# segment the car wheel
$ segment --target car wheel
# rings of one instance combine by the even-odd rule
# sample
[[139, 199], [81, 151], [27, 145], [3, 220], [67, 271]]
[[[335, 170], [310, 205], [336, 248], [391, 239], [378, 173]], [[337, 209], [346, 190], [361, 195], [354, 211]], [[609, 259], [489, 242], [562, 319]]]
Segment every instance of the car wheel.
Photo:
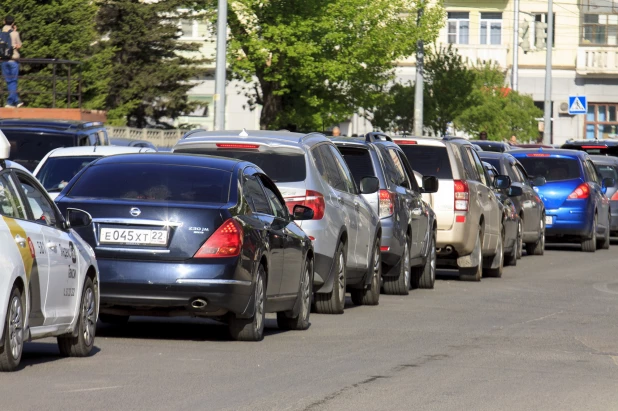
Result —
[[15, 285], [10, 295], [4, 326], [4, 332], [3, 334], [4, 344], [0, 351], [0, 371], [14, 371], [19, 365], [23, 351], [24, 339], [24, 307], [20, 290]]
[[587, 252], [595, 252], [597, 247], [597, 239], [596, 235], [597, 223], [597, 217], [595, 214], [591, 238], [586, 238], [581, 241], [582, 251]]
[[335, 277], [333, 283], [333, 289], [328, 293], [317, 293], [315, 297], [315, 307], [317, 313], [326, 314], [341, 314], [344, 312], [345, 304], [346, 282], [346, 257], [344, 249], [344, 244], [340, 243], [335, 254], [335, 260], [337, 265], [335, 268]]
[[526, 243], [526, 249], [527, 255], [539, 255], [539, 256], [544, 254], [545, 242], [545, 216], [543, 215], [540, 221], [539, 238], [536, 243]]
[[507, 254], [505, 258], [505, 265], [510, 266], [517, 266], [517, 259], [520, 251], [520, 247], [522, 242], [522, 238], [523, 232], [521, 218], [518, 222], [518, 224], [515, 243], [514, 242], [514, 247], [511, 253]]
[[521, 231], [521, 235], [519, 239], [517, 255], [517, 259], [521, 259], [523, 257], [523, 253], [525, 246], [523, 242], [523, 230], [524, 224], [523, 215], [520, 219], [521, 227], [522, 227]]
[[277, 324], [280, 329], [289, 330], [305, 330], [309, 328], [310, 324], [311, 299], [313, 286], [313, 264], [311, 260], [307, 260], [300, 280], [299, 293], [300, 304], [299, 311], [297, 316], [290, 316], [291, 312], [277, 312]]
[[99, 316], [99, 320], [105, 324], [122, 325], [126, 324], [129, 320], [130, 317], [127, 315], [116, 315], [104, 313], [100, 313]]
[[599, 241], [597, 245], [598, 249], [602, 249], [606, 250], [610, 248], [610, 238], [609, 223], [611, 219], [611, 216], [608, 216], [608, 226], [606, 226], [606, 228], [603, 239], [602, 241]]
[[488, 277], [501, 278], [503, 270], [504, 262], [504, 251], [505, 231], [503, 226], [497, 253], [495, 257], [499, 257], [499, 264], [497, 268], [486, 268], [484, 274]]
[[418, 284], [419, 288], [424, 289], [433, 289], [435, 284], [436, 262], [437, 258], [436, 254], [435, 239], [435, 235], [433, 232], [430, 237], [430, 241], [427, 260], [424, 267], [419, 279]]
[[478, 259], [479, 263], [476, 267], [459, 267], [459, 279], [463, 281], [477, 281], [477, 282], [481, 280], [483, 271], [482, 266], [483, 262], [482, 251], [482, 231], [480, 231], [477, 238], [473, 251], [476, 255]]
[[86, 357], [91, 353], [94, 343], [96, 332], [97, 310], [97, 301], [95, 288], [91, 278], [87, 277], [84, 285], [77, 325], [77, 336], [69, 335], [61, 336], [57, 338], [60, 354], [65, 357]]
[[238, 318], [232, 314], [229, 323], [229, 329], [232, 339], [239, 341], [261, 341], [264, 336], [265, 308], [265, 295], [266, 291], [265, 278], [265, 271], [263, 265], [260, 264], [256, 278], [254, 290], [254, 315], [248, 319]]
[[358, 289], [353, 289], [351, 292], [351, 297], [354, 304], [359, 305], [370, 305], [374, 306], [379, 304], [381, 277], [381, 267], [382, 263], [380, 245], [380, 238], [375, 239], [373, 255], [371, 263], [371, 282], [368, 288]]
[[398, 276], [394, 278], [392, 277], [385, 277], [383, 287], [386, 295], [408, 295], [410, 290], [411, 280], [410, 253], [410, 244], [411, 240], [408, 236], [404, 245], [404, 250], [400, 262], [400, 271]]

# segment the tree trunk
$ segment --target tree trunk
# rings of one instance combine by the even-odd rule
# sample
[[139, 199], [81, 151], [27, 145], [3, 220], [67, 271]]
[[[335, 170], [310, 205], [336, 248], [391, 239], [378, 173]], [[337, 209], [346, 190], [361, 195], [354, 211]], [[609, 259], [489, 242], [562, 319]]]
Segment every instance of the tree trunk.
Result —
[[282, 108], [282, 97], [273, 94], [275, 87], [271, 83], [261, 82], [262, 94], [262, 100], [263, 104], [260, 119], [260, 128], [264, 130], [268, 129], [276, 125], [277, 117]]

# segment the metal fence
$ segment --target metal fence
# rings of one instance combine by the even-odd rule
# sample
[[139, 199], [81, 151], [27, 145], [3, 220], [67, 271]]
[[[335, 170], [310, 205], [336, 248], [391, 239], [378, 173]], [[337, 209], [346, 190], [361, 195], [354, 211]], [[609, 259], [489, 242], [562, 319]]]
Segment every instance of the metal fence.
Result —
[[134, 140], [146, 140], [158, 147], [172, 147], [186, 132], [186, 130], [175, 129], [171, 130], [165, 130], [141, 128], [121, 127], [106, 126], [110, 138], [124, 138]]

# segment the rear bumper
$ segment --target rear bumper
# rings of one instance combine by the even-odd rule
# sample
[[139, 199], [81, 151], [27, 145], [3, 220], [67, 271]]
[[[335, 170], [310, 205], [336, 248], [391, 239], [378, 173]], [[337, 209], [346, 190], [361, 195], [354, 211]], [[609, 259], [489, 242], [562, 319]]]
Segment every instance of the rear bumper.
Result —
[[[404, 245], [400, 239], [406, 237], [401, 232], [398, 237], [394, 235], [393, 218], [386, 218], [381, 220], [382, 235], [381, 238], [381, 247], [383, 251], [381, 253], [382, 261], [386, 264], [390, 266], [398, 264], [403, 253], [403, 247]], [[386, 247], [388, 249], [384, 251]]]
[[[466, 215], [466, 220], [462, 223], [454, 222], [450, 230], [437, 230], [436, 244], [436, 248], [443, 249], [438, 254], [438, 258], [445, 258], [469, 255], [473, 251], [475, 244], [477, 235], [479, 228], [478, 224], [474, 224], [470, 219], [470, 215]], [[453, 248], [453, 253], [449, 254], [445, 254], [444, 249], [449, 246]]]
[[[249, 311], [253, 309], [252, 299], [254, 286], [251, 273], [241, 268], [238, 257], [206, 263], [201, 263], [125, 261], [121, 260], [103, 259], [98, 260], [100, 271], [100, 312], [105, 313], [113, 313], [166, 315], [172, 313], [177, 315], [185, 310], [187, 315], [217, 316], [230, 312], [240, 316], [249, 317], [254, 313]], [[198, 310], [191, 307], [192, 301], [198, 298], [208, 302], [204, 308]]]
[[552, 217], [552, 224], [546, 224], [546, 237], [565, 236], [571, 236], [588, 237], [592, 235], [593, 223], [594, 219], [593, 215], [587, 208], [575, 207], [562, 207], [558, 209], [550, 209], [546, 210], [546, 217]]
[[610, 208], [611, 212], [610, 221], [610, 230], [613, 231], [618, 231], [618, 201], [610, 201]]

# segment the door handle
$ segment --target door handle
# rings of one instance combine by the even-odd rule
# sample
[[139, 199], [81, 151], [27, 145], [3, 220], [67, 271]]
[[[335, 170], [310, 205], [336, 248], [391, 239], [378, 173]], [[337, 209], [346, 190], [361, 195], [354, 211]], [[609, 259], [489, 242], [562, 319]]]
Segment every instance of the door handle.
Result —
[[57, 245], [55, 243], [49, 242], [51, 243], [47, 243], [47, 247], [51, 250], [55, 251], [57, 249]]
[[18, 234], [18, 235], [15, 236], [15, 242], [23, 248], [27, 247], [26, 246], [26, 239], [25, 239]]

